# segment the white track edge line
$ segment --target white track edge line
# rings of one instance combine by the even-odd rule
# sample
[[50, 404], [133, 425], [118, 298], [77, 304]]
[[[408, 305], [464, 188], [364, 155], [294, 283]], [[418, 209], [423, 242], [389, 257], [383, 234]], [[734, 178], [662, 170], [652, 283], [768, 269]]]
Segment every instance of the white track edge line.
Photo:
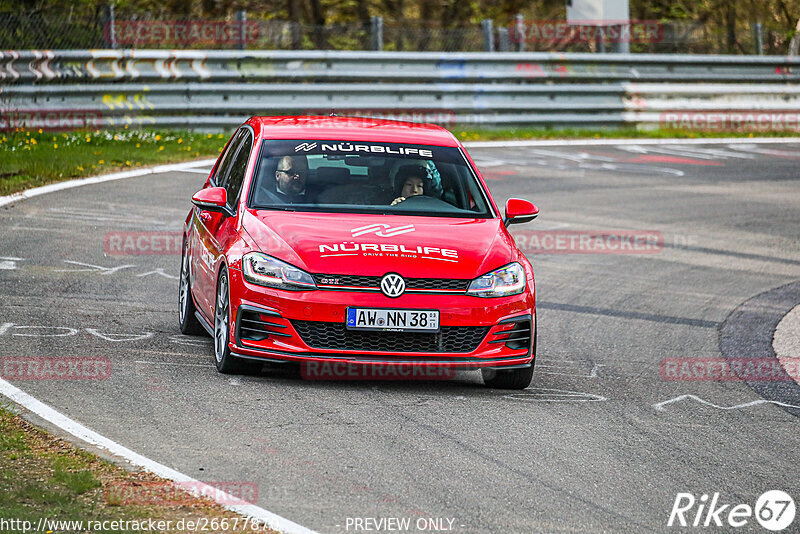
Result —
[[55, 183], [30, 189], [7, 196], [0, 197], [0, 207], [21, 200], [57, 191], [79, 187], [85, 185], [101, 183], [128, 178], [168, 172], [180, 171], [197, 167], [215, 165], [216, 159], [204, 159], [184, 163], [160, 165], [156, 166], [78, 179]]
[[0, 378], [0, 393], [47, 421], [83, 441], [106, 450], [112, 454], [123, 458], [132, 464], [143, 468], [161, 477], [180, 484], [183, 489], [192, 494], [211, 498], [230, 511], [258, 520], [270, 528], [288, 534], [316, 534], [309, 529], [253, 504], [229, 504], [238, 500], [231, 495], [139, 454], [109, 439], [69, 418], [4, 380]]
[[[532, 140], [510, 141], [475, 141], [462, 143], [469, 148], [501, 148], [551, 146], [607, 146], [620, 144], [659, 145], [703, 144], [781, 144], [800, 143], [800, 137], [796, 138], [725, 138], [679, 139], [670, 138], [662, 139], [596, 139], [574, 140]], [[7, 196], [0, 197], [0, 207], [25, 199], [57, 191], [69, 189], [85, 185], [101, 183], [122, 179], [161, 173], [178, 171], [216, 164], [216, 159], [205, 159], [185, 163], [160, 165], [141, 169], [137, 169], [56, 183], [30, 189]]]
[[635, 139], [607, 139], [531, 140], [509, 141], [474, 141], [462, 143], [468, 148], [502, 148], [548, 146], [603, 146], [623, 144], [628, 145], [641, 145], [724, 144], [768, 144], [772, 143], [779, 144], [800, 143], [800, 137], [780, 137], [778, 138], [701, 138], [679, 139], [673, 138], [657, 139], [653, 138]]

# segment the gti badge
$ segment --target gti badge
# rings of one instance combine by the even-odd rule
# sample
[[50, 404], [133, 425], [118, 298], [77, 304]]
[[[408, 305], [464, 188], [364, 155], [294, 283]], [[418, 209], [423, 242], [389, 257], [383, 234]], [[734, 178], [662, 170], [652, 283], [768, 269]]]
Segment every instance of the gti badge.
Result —
[[299, 145], [295, 146], [295, 152], [297, 152], [301, 150], [306, 151], [310, 151], [316, 148], [317, 147], [317, 143], [315, 142], [313, 143], [303, 143]]
[[381, 290], [386, 297], [395, 298], [400, 296], [404, 293], [406, 285], [403, 277], [395, 273], [388, 273], [382, 277], [380, 284]]
[[382, 223], [376, 223], [356, 228], [351, 230], [352, 237], [357, 237], [365, 234], [372, 233], [380, 237], [390, 237], [415, 231], [414, 225], [412, 224], [402, 226], [392, 227], [388, 224]]

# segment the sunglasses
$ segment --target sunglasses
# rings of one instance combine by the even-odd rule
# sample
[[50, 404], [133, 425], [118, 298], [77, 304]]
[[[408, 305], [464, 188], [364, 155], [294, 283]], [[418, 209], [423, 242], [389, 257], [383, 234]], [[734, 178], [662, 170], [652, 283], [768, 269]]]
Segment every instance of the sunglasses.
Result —
[[308, 170], [302, 169], [293, 169], [277, 169], [278, 172], [281, 172], [293, 177], [297, 178], [304, 177], [308, 174]]

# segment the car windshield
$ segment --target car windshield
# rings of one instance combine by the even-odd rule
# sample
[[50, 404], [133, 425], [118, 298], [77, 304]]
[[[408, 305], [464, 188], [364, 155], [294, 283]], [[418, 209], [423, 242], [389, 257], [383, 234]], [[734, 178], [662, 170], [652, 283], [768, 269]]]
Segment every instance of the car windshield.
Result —
[[486, 195], [464, 156], [458, 148], [397, 143], [354, 142], [321, 140], [266, 140], [262, 143], [247, 206], [257, 209], [404, 214], [408, 215], [488, 218], [493, 216]]

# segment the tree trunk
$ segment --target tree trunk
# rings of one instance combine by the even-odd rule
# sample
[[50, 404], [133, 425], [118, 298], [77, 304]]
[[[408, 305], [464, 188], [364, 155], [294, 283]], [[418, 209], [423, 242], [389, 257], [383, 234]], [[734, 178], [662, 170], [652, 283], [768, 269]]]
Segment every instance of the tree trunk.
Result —
[[313, 40], [317, 49], [327, 49], [327, 40], [323, 26], [325, 25], [325, 14], [321, 4], [320, 0], [310, 0], [312, 20], [314, 25]]
[[726, 17], [726, 36], [727, 52], [730, 54], [736, 54], [736, 13], [735, 4], [732, 2], [727, 4]]
[[356, 15], [361, 25], [367, 27], [370, 23], [370, 16], [368, 7], [367, 0], [356, 0]]

